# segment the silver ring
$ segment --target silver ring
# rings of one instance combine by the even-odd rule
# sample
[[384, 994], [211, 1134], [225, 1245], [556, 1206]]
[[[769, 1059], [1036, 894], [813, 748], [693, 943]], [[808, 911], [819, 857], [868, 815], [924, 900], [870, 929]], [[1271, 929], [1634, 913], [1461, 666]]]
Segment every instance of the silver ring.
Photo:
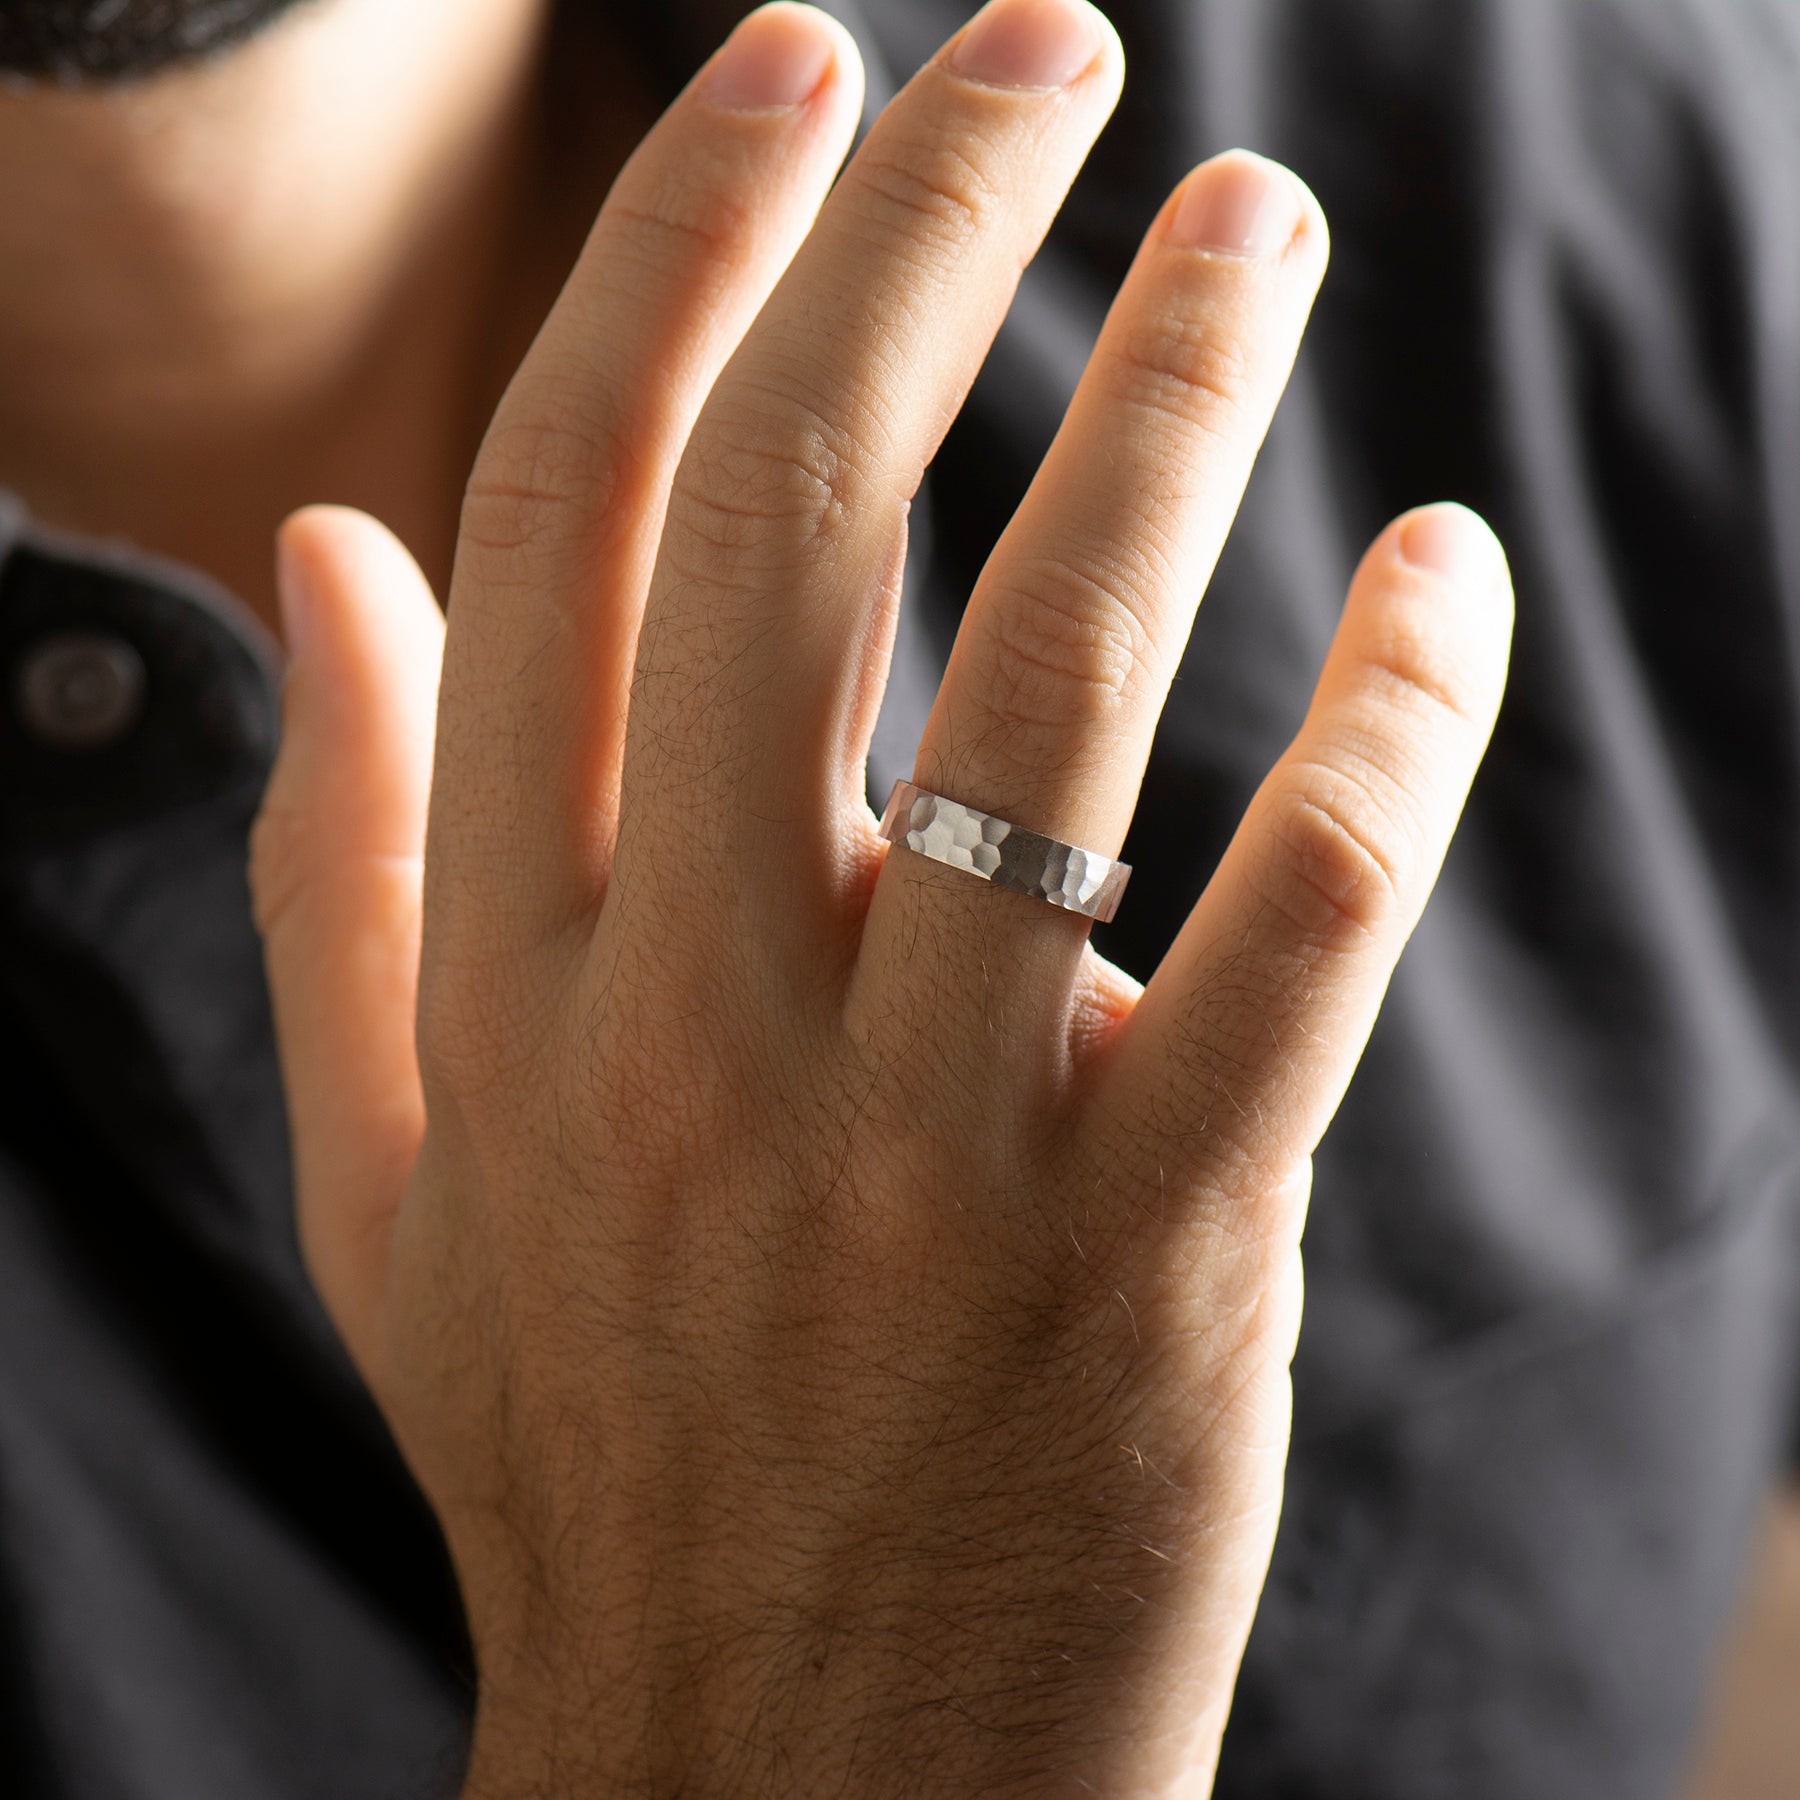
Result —
[[1112, 919], [1129, 876], [1131, 866], [1063, 842], [899, 780], [892, 789], [879, 825], [880, 836], [936, 861], [978, 875], [984, 879], [1103, 922]]

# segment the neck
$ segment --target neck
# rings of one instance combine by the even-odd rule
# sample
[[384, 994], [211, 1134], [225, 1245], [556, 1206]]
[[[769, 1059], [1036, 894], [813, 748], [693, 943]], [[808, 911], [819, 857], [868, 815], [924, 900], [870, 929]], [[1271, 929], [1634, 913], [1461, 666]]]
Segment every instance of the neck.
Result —
[[51, 524], [128, 539], [207, 569], [273, 620], [270, 533], [291, 507], [316, 499], [362, 505], [394, 526], [444, 592], [462, 485], [487, 417], [567, 270], [598, 197], [639, 124], [587, 67], [587, 141], [557, 142], [544, 77], [548, 0], [314, 0], [226, 58], [112, 90], [29, 89], [0, 95], [0, 278], [0, 478]]

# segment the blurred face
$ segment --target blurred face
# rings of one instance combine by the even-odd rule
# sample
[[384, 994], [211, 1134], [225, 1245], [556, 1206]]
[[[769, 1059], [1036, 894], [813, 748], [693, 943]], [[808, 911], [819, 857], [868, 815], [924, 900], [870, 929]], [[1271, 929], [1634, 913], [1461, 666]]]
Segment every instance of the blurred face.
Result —
[[210, 51], [249, 36], [305, 0], [0, 0], [0, 76], [50, 77], [65, 81], [119, 80], [149, 73], [170, 63]]

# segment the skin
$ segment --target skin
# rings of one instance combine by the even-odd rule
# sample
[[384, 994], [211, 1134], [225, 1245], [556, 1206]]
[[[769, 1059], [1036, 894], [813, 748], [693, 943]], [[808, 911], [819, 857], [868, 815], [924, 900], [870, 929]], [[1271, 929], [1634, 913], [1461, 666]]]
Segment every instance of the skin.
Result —
[[[1389, 525], [1363, 558], [1311, 713], [1147, 990], [1094, 956], [1082, 921], [880, 843], [861, 791], [913, 489], [1123, 78], [1117, 38], [1080, 0], [1002, 0], [907, 87], [833, 189], [860, 107], [855, 48], [829, 19], [791, 4], [758, 13], [651, 130], [621, 73], [582, 154], [547, 182], [536, 0], [340, 0], [297, 11], [232, 59], [121, 93], [0, 97], [0, 167], [32, 158], [44, 182], [0, 184], [0, 265], [46, 271], [0, 292], [0, 474], [56, 523], [127, 533], [214, 571], [271, 613], [265, 533], [300, 499], [281, 533], [288, 721], [251, 864], [293, 1120], [301, 1238], [314, 1281], [444, 1523], [482, 1673], [470, 1798], [676, 1793], [1204, 1795], [1278, 1513], [1310, 1154], [1332, 1115], [1439, 863], [1499, 703], [1512, 606], [1501, 548], [1463, 508], [1421, 508]], [[1122, 839], [1167, 683], [1289, 367], [1328, 253], [1318, 203], [1288, 172], [1236, 151], [1198, 170], [1154, 219], [1058, 442], [980, 581], [920, 753], [920, 781], [1107, 853]], [[1264, 256], [1177, 242], [1185, 195], [1269, 181], [1292, 210]], [[973, 39], [1051, 29], [1061, 16], [1075, 49], [1043, 80], [970, 61]], [[583, 246], [596, 197], [640, 136]]]
[[[0, 475], [50, 524], [133, 539], [209, 570], [275, 625], [273, 531], [295, 506], [324, 498], [372, 509], [402, 535], [437, 583], [447, 584], [462, 486], [500, 394], [557, 292], [614, 172], [651, 119], [605, 42], [579, 44], [580, 56], [544, 59], [545, 0], [315, 0], [228, 57], [120, 88], [0, 87], [0, 167], [31, 174], [0, 186], [0, 268], [32, 274], [0, 285]], [[585, 94], [558, 90], [545, 69], [591, 70]]]
[[1792, 1792], [1797, 1753], [1793, 1694], [1796, 1669], [1800, 1669], [1800, 1495], [1791, 1489], [1770, 1504], [1757, 1557], [1741, 1598], [1739, 1625], [1721, 1663], [1708, 1718], [1700, 1736], [1689, 1800], [1780, 1800]]
[[[394, 539], [358, 513], [306, 511], [283, 534], [294, 663], [285, 740], [252, 861], [294, 1118], [302, 1238], [315, 1280], [446, 1528], [482, 1672], [470, 1794], [1205, 1794], [1278, 1513], [1309, 1166], [1436, 869], [1499, 703], [1511, 620], [1506, 564], [1490, 532], [1462, 508], [1425, 509], [1389, 526], [1362, 562], [1314, 708], [1155, 980], [1142, 992], [1088, 949], [1085, 921], [880, 844], [862, 794], [864, 756], [891, 635], [907, 503], [1123, 77], [1117, 37], [1079, 0], [1004, 0], [901, 93], [826, 198], [860, 108], [854, 47], [823, 15], [784, 5], [757, 14], [635, 152], [483, 443], [463, 506], [446, 639], [433, 595]], [[920, 777], [1053, 834], [1113, 850], [1129, 817], [1156, 713], [1324, 272], [1327, 230], [1315, 200], [1290, 174], [1240, 151], [1200, 171], [1191, 191], [1266, 184], [1288, 209], [1266, 256], [1178, 243], [1188, 187], [1154, 220], [1063, 431], [978, 585], [920, 753]], [[1067, 34], [1054, 76], [993, 79], [993, 32]], [[791, 105], [742, 103], [784, 53], [805, 69]]]

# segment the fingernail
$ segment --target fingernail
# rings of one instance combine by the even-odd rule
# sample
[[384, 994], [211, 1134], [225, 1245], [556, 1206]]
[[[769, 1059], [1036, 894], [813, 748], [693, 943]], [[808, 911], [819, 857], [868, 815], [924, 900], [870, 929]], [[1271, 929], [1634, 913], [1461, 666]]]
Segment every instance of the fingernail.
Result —
[[1493, 572], [1496, 548], [1494, 535], [1476, 513], [1458, 503], [1440, 503], [1411, 514], [1403, 524], [1400, 535], [1400, 550], [1408, 562], [1456, 581], [1469, 581], [1485, 571]]
[[834, 60], [835, 45], [810, 8], [775, 3], [746, 16], [716, 55], [706, 76], [703, 91], [714, 104], [735, 108], [776, 108], [798, 105], [818, 90]]
[[1301, 224], [1304, 209], [1297, 184], [1285, 169], [1250, 152], [1235, 152], [1208, 162], [1189, 177], [1172, 219], [1168, 236], [1174, 244], [1257, 257], [1275, 255], [1285, 247]]
[[307, 638], [310, 594], [308, 578], [303, 563], [288, 547], [285, 535], [277, 533], [276, 544], [277, 594], [283, 643], [290, 663], [296, 661], [304, 654]]
[[982, 83], [1024, 87], [1058, 87], [1070, 83], [1091, 65], [1102, 49], [1102, 36], [1094, 11], [1081, 0], [990, 0], [956, 41], [948, 63], [960, 74]]

